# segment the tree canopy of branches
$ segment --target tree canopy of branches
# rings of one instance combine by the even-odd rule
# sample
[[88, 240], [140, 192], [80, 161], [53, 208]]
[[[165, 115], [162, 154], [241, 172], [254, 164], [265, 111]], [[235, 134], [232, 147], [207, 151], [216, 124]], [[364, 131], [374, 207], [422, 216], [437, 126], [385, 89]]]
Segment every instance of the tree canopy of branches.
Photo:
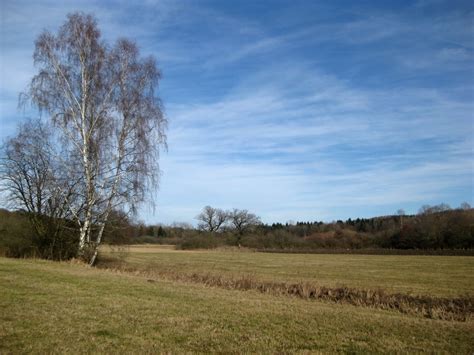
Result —
[[54, 167], [51, 158], [51, 147], [49, 143], [51, 132], [41, 121], [29, 121], [20, 125], [17, 136], [11, 138], [6, 141], [3, 149], [2, 162], [1, 166], [2, 170], [2, 188], [6, 193], [11, 207], [16, 208], [23, 209], [35, 215], [39, 215], [50, 212], [47, 209], [48, 203], [54, 190]]
[[198, 225], [199, 229], [212, 233], [213, 232], [218, 232], [224, 225], [228, 221], [229, 217], [227, 212], [221, 209], [210, 207], [212, 206], [205, 206], [201, 212], [196, 218], [199, 222]]
[[425, 205], [421, 206], [418, 212], [418, 214], [422, 215], [423, 214], [430, 214], [448, 211], [452, 208], [447, 204], [445, 203], [440, 203], [442, 204], [434, 205], [435, 206]]
[[31, 81], [28, 91], [22, 95], [22, 102], [31, 104], [49, 116], [61, 143], [64, 157], [68, 156], [57, 168], [66, 171], [77, 183], [74, 187], [75, 199], [68, 201], [67, 208], [79, 229], [78, 254], [93, 265], [105, 226], [112, 210], [120, 209], [133, 212], [139, 204], [146, 200], [148, 191], [157, 184], [159, 173], [158, 161], [160, 148], [166, 147], [166, 120], [162, 112], [161, 103], [156, 94], [160, 74], [154, 57], [142, 58], [135, 43], [127, 39], [119, 39], [112, 47], [101, 41], [101, 34], [95, 19], [90, 14], [74, 13], [69, 16], [56, 35], [45, 31], [35, 41], [34, 62], [38, 71]]
[[238, 233], [240, 235], [242, 235], [248, 231], [248, 229], [252, 227], [261, 223], [260, 218], [254, 214], [247, 211], [249, 210], [242, 210], [234, 209], [229, 214], [230, 221], [232, 225]]
[[25, 210], [35, 235], [34, 243], [39, 256], [51, 259], [60, 259], [66, 257], [65, 253], [70, 254], [70, 250], [60, 250], [66, 220], [70, 215], [67, 204], [74, 199], [74, 181], [59, 168], [53, 137], [52, 127], [47, 123], [37, 120], [30, 120], [20, 125], [17, 135], [7, 140], [2, 148], [3, 152], [0, 165], [1, 189], [5, 194], [10, 208]]
[[253, 226], [261, 224], [260, 218], [254, 214], [250, 213], [246, 210], [233, 209], [232, 211], [227, 211], [209, 206], [205, 206], [201, 212], [196, 218], [199, 222], [197, 227], [201, 230], [206, 231], [211, 233], [221, 231], [225, 229], [232, 229], [236, 231], [239, 237], [248, 231]]

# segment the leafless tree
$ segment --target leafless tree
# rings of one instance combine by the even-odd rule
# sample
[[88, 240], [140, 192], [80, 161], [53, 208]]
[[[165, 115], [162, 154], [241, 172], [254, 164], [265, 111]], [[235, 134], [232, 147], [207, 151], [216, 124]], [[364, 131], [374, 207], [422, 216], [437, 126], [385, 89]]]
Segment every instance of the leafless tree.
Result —
[[79, 188], [81, 203], [81, 210], [72, 204], [68, 206], [79, 226], [79, 254], [93, 264], [96, 258], [105, 225], [112, 210], [117, 209], [135, 210], [137, 205], [145, 201], [148, 191], [157, 184], [159, 173], [158, 160], [160, 148], [166, 146], [166, 123], [156, 91], [160, 75], [154, 57], [142, 58], [135, 43], [126, 39], [121, 39], [111, 48], [102, 41], [96, 21], [91, 15], [76, 13], [69, 15], [56, 35], [46, 31], [39, 36], [35, 43], [34, 62], [39, 72], [33, 77], [28, 91], [23, 97], [23, 102], [29, 102], [50, 116], [55, 127], [59, 130], [64, 148], [69, 155], [79, 157], [82, 176]]
[[[58, 157], [52, 127], [48, 124], [39, 120], [31, 120], [19, 125], [17, 135], [6, 140], [2, 149], [0, 164], [0, 173], [1, 179], [0, 188], [7, 201], [7, 205], [12, 208], [26, 211], [30, 222], [36, 235], [38, 245], [41, 245], [39, 252], [44, 258], [58, 258], [56, 243], [62, 234], [65, 220], [70, 218], [68, 205], [76, 202], [75, 188], [78, 181], [73, 176], [65, 174], [61, 166], [61, 161]], [[50, 245], [46, 246], [40, 241], [47, 241]]]
[[231, 223], [241, 237], [245, 233], [253, 226], [260, 224], [261, 222], [259, 217], [252, 213], [250, 213], [246, 210], [233, 209], [233, 211], [229, 214], [229, 218]]
[[200, 222], [198, 225], [199, 229], [210, 232], [216, 232], [220, 230], [229, 219], [228, 214], [226, 211], [209, 206], [205, 206], [201, 212], [196, 218]]
[[49, 133], [45, 127], [39, 122], [30, 121], [19, 126], [19, 131], [17, 135], [5, 141], [2, 151], [1, 164], [2, 190], [6, 195], [10, 207], [18, 209], [23, 209], [32, 213], [41, 215], [46, 208], [48, 196], [47, 191], [52, 178], [52, 167], [48, 143], [49, 137]]
[[424, 205], [419, 209], [418, 214], [421, 215], [431, 214], [436, 213], [443, 212], [451, 210], [451, 208], [448, 204], [444, 203], [443, 203], [436, 205], [432, 206], [428, 205]]

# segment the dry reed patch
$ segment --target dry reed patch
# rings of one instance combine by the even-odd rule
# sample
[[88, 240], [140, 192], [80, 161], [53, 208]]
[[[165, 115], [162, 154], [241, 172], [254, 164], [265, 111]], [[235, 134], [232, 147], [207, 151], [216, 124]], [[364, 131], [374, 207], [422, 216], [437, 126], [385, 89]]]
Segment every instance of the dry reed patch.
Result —
[[166, 270], [158, 270], [151, 268], [140, 269], [115, 261], [102, 259], [102, 263], [97, 266], [120, 273], [127, 273], [147, 278], [148, 283], [157, 279], [161, 279], [202, 284], [211, 287], [238, 290], [252, 290], [273, 295], [290, 296], [310, 300], [319, 300], [389, 310], [395, 310], [405, 314], [420, 315], [426, 318], [456, 321], [467, 321], [473, 319], [474, 309], [474, 297], [470, 296], [450, 298], [446, 297], [435, 297], [423, 295], [412, 295], [400, 293], [389, 293], [382, 289], [363, 289], [344, 286], [334, 287], [327, 287], [308, 282], [284, 282], [262, 281], [257, 279], [253, 276], [247, 274], [236, 277], [223, 276], [209, 273], [183, 273]]

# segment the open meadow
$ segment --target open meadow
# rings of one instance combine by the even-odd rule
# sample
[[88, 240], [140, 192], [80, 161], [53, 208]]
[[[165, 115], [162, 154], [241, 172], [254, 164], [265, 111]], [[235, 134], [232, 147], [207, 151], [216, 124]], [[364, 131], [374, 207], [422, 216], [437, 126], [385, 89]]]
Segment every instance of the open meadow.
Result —
[[[82, 264], [0, 258], [0, 353], [128, 352], [185, 351], [212, 352], [286, 352], [291, 351], [354, 352], [429, 352], [472, 353], [474, 346], [472, 308], [474, 257], [327, 255], [269, 254], [229, 250], [207, 251], [177, 251], [167, 247], [133, 246], [127, 249], [104, 249], [100, 268], [90, 268]], [[254, 282], [282, 284], [303, 282], [331, 287], [347, 286], [356, 289], [384, 288], [388, 291], [438, 299], [471, 296], [471, 308], [467, 308], [467, 317], [462, 320], [434, 317], [375, 306], [366, 306], [328, 300], [307, 299], [249, 288], [244, 290], [206, 282], [220, 275], [222, 281], [249, 278]]]
[[114, 247], [106, 246], [102, 247], [104, 263], [105, 267], [123, 267], [136, 270], [146, 270], [163, 274], [189, 274], [193, 273], [217, 275], [232, 278], [246, 276], [263, 281], [301, 282], [305, 281], [325, 286], [336, 287], [342, 285], [359, 288], [382, 288], [388, 291], [422, 295], [441, 296], [461, 296], [474, 293], [474, 257], [466, 256], [385, 255], [312, 254], [262, 253], [236, 249], [182, 251], [174, 250], [174, 246], [146, 245], [131, 245], [133, 246]]

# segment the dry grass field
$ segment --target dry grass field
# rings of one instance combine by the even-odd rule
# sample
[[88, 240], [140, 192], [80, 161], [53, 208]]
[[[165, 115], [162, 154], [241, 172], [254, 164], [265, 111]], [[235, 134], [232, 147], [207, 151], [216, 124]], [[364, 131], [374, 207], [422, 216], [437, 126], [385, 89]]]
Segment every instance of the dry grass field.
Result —
[[325, 286], [337, 287], [342, 285], [359, 288], [382, 288], [391, 292], [447, 297], [474, 295], [474, 257], [464, 256], [379, 255], [321, 254], [291, 254], [259, 253], [232, 249], [187, 251], [175, 250], [173, 246], [148, 245], [136, 245], [119, 248], [103, 246], [103, 255], [106, 259], [105, 266], [125, 266], [139, 270], [153, 270], [163, 273], [197, 273], [233, 277], [250, 276], [258, 280], [292, 282], [306, 281]]
[[[124, 265], [136, 271], [121, 271], [87, 267], [80, 264], [0, 258], [0, 353], [73, 353], [214, 352], [295, 352], [299, 351], [360, 353], [375, 352], [435, 352], [471, 354], [474, 350], [474, 320], [470, 317], [464, 321], [432, 319], [416, 314], [321, 300], [310, 300], [261, 292], [251, 289], [245, 291], [212, 286], [202, 283], [169, 277], [165, 275], [217, 275], [229, 279], [242, 275], [251, 275], [254, 280], [281, 282], [295, 282], [304, 280], [322, 285], [344, 285], [361, 288], [383, 287], [393, 291], [436, 297], [454, 297], [473, 294], [473, 272], [474, 258], [454, 257], [265, 254], [227, 250], [186, 252], [159, 247], [141, 246], [119, 251], [103, 250], [106, 258], [101, 267]], [[165, 271], [153, 278], [152, 270]]]

